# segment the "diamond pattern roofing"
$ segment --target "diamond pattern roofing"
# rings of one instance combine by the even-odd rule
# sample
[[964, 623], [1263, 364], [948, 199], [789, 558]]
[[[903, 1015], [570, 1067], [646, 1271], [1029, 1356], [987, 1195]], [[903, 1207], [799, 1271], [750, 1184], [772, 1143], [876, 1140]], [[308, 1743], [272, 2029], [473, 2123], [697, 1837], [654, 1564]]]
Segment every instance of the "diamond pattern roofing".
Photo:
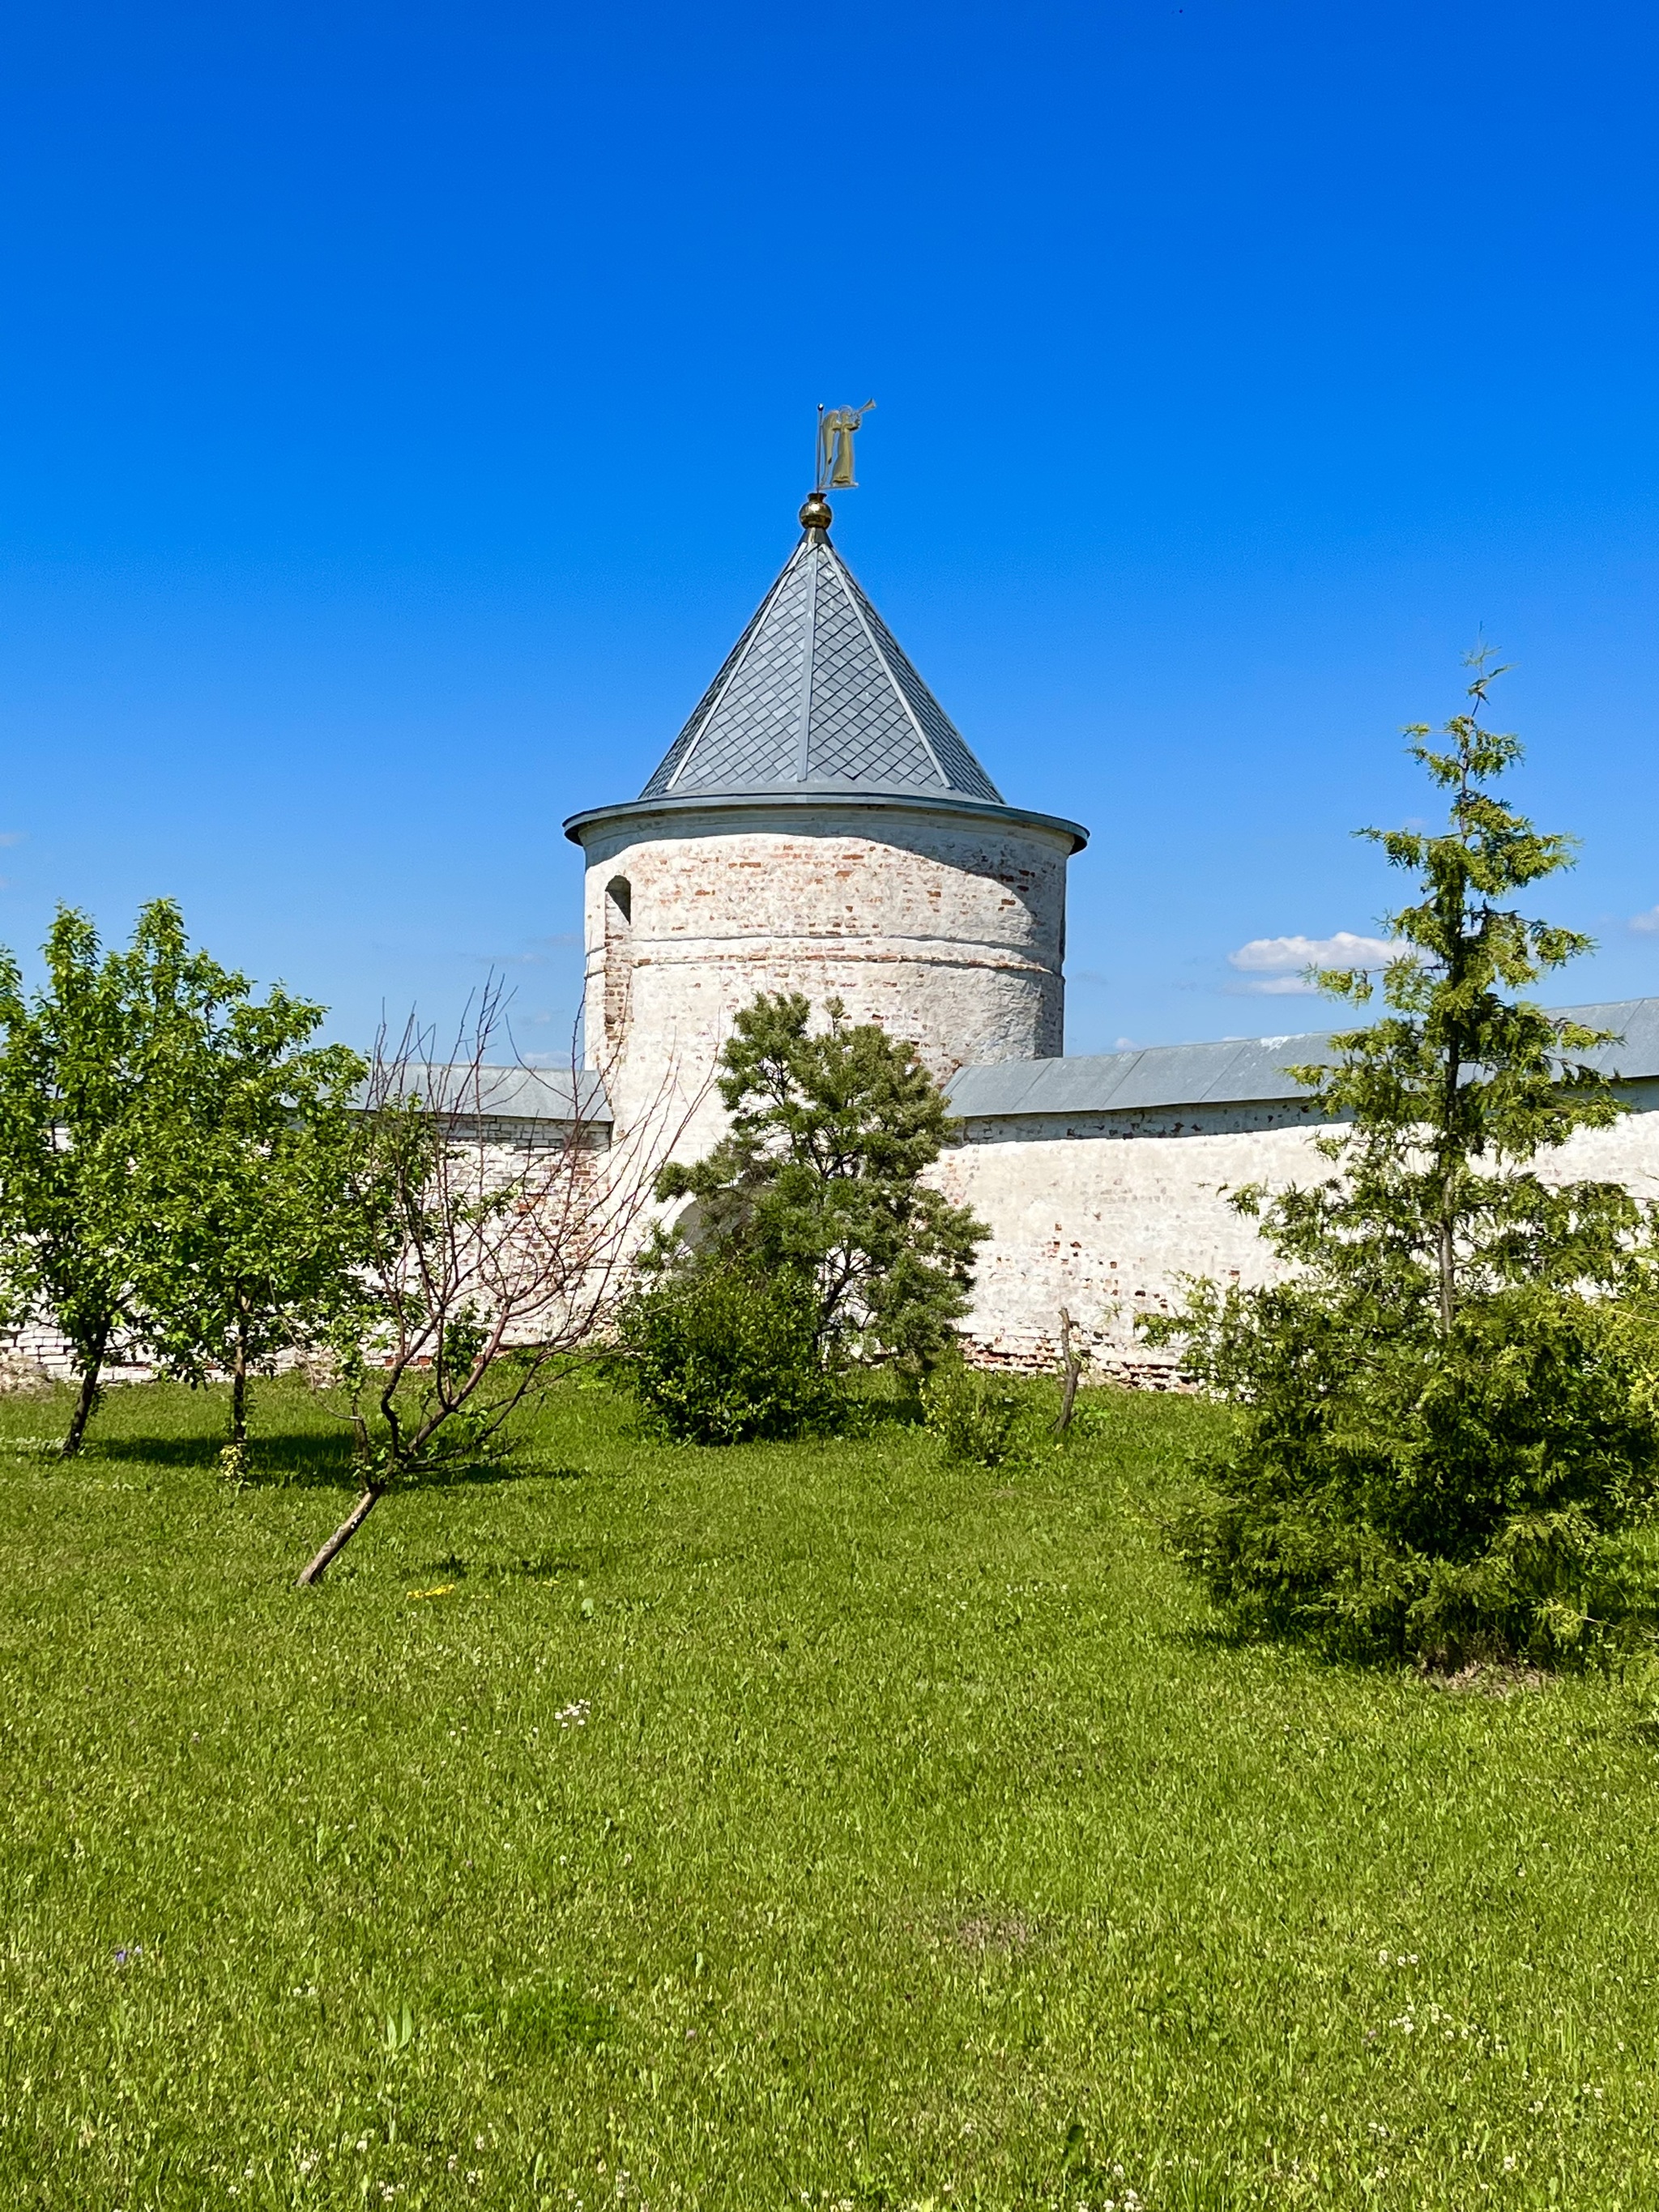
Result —
[[1002, 798], [822, 531], [807, 531], [712, 684], [641, 795], [644, 799], [810, 790], [953, 795], [1000, 805]]

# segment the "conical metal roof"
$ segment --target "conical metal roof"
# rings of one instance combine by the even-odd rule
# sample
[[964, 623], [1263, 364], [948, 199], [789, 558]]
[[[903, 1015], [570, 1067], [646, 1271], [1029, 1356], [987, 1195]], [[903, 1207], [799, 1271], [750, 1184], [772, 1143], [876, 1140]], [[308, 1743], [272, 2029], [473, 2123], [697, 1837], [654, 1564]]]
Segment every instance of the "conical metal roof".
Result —
[[641, 793], [641, 799], [793, 792], [947, 794], [1001, 805], [1000, 793], [893, 637], [822, 529], [809, 527], [704, 696]]

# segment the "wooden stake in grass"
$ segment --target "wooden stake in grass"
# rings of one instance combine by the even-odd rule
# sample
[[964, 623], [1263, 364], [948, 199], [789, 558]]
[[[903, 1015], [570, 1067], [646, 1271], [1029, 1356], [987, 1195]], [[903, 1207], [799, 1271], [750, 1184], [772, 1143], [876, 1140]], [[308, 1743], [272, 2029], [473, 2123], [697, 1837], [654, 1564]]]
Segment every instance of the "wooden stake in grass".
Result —
[[1055, 1425], [1055, 1433], [1065, 1434], [1073, 1417], [1075, 1400], [1079, 1380], [1081, 1360], [1074, 1347], [1072, 1320], [1067, 1308], [1060, 1309], [1060, 1336], [1062, 1397], [1059, 1417]]

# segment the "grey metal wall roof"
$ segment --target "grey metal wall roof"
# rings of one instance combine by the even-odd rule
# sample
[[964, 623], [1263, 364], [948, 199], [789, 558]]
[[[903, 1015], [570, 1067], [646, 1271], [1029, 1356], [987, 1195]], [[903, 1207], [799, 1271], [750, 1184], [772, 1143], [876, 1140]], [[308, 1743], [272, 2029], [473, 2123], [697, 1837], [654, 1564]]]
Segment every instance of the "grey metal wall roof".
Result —
[[[963, 1119], [1128, 1111], [1158, 1107], [1270, 1102], [1306, 1095], [1285, 1071], [1291, 1065], [1328, 1064], [1333, 1058], [1329, 1031], [1273, 1037], [1144, 1048], [1114, 1054], [963, 1067], [948, 1085], [951, 1112]], [[1659, 1077], [1659, 997], [1554, 1010], [1591, 1028], [1615, 1031], [1620, 1040], [1583, 1056], [1607, 1076], [1626, 1081]]]
[[516, 1065], [474, 1067], [465, 1064], [410, 1063], [402, 1072], [404, 1094], [441, 1098], [459, 1115], [567, 1122], [580, 1120], [598, 1125], [607, 1125], [613, 1120], [600, 1077], [585, 1071], [573, 1081], [570, 1071], [539, 1070]]
[[998, 805], [1001, 797], [822, 530], [807, 530], [705, 695], [641, 793], [641, 798], [711, 796], [784, 790], [953, 793]]
[[1659, 998], [1650, 997], [1620, 1002], [1607, 1002], [1555, 1010], [1590, 1028], [1616, 1032], [1617, 1042], [1582, 1055], [1585, 1063], [1617, 1079], [1635, 1080], [1659, 1076]]

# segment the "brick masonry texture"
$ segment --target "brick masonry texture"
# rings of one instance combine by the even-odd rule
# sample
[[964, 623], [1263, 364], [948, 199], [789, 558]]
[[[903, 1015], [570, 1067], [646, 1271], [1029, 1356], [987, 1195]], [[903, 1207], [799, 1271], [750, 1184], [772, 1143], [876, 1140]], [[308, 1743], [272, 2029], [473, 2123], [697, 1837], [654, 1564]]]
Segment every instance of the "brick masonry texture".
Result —
[[[1250, 1182], [1277, 1188], [1330, 1171], [1313, 1149], [1313, 1127], [1243, 1126], [1255, 1109], [1209, 1109], [1237, 1119], [1241, 1127], [1204, 1133], [1054, 1136], [1029, 1124], [1024, 1133], [974, 1142], [975, 1124], [937, 1165], [933, 1178], [954, 1201], [969, 1205], [994, 1232], [981, 1251], [974, 1309], [966, 1326], [974, 1349], [987, 1364], [1024, 1368], [1051, 1367], [1058, 1355], [1059, 1310], [1066, 1305], [1098, 1370], [1153, 1387], [1173, 1381], [1177, 1362], [1137, 1342], [1133, 1316], [1178, 1304], [1183, 1274], [1254, 1285], [1271, 1279], [1273, 1257], [1250, 1220], [1232, 1210], [1229, 1194]], [[1641, 1200], [1659, 1199], [1659, 1112], [1632, 1112], [1612, 1129], [1582, 1133], [1538, 1164], [1547, 1180], [1595, 1178], [1622, 1182]]]
[[[843, 998], [851, 1014], [916, 1042], [930, 1070], [943, 1079], [964, 1065], [1045, 1058], [1062, 1052], [1064, 896], [1068, 839], [1023, 823], [948, 817], [923, 806], [861, 809], [825, 802], [822, 808], [699, 810], [625, 818], [587, 842], [586, 925], [589, 1056], [604, 1073], [620, 1130], [660, 1103], [666, 1084], [680, 1101], [700, 1100], [677, 1148], [686, 1158], [708, 1149], [724, 1117], [706, 1086], [735, 1011], [763, 989]], [[1273, 1255], [1229, 1196], [1247, 1182], [1279, 1188], [1320, 1171], [1311, 1107], [1280, 1100], [1062, 1116], [1012, 1115], [969, 1121], [933, 1172], [938, 1186], [989, 1224], [966, 1333], [970, 1355], [989, 1366], [1052, 1367], [1064, 1305], [1096, 1372], [1152, 1388], [1178, 1385], [1178, 1361], [1137, 1340], [1133, 1316], [1178, 1304], [1184, 1275], [1255, 1284], [1269, 1278]], [[1637, 1111], [1613, 1131], [1583, 1133], [1545, 1164], [1547, 1175], [1622, 1179], [1641, 1197], [1659, 1197], [1659, 1112]], [[1652, 1085], [1631, 1085], [1630, 1103], [1651, 1108]]]
[[[966, 1063], [1049, 1056], [1061, 1051], [1065, 866], [1069, 842], [1062, 835], [908, 806], [862, 808], [829, 802], [819, 808], [746, 809], [738, 823], [718, 810], [628, 820], [586, 846], [587, 1044], [592, 1064], [603, 1069], [619, 1126], [644, 1111], [672, 1069], [680, 1096], [691, 1098], [708, 1080], [736, 1010], [762, 991], [801, 990], [817, 1005], [840, 996], [852, 1017], [915, 1040], [930, 1070], [942, 1079]], [[684, 1145], [701, 1151], [719, 1123], [718, 1105], [704, 1105]]]

